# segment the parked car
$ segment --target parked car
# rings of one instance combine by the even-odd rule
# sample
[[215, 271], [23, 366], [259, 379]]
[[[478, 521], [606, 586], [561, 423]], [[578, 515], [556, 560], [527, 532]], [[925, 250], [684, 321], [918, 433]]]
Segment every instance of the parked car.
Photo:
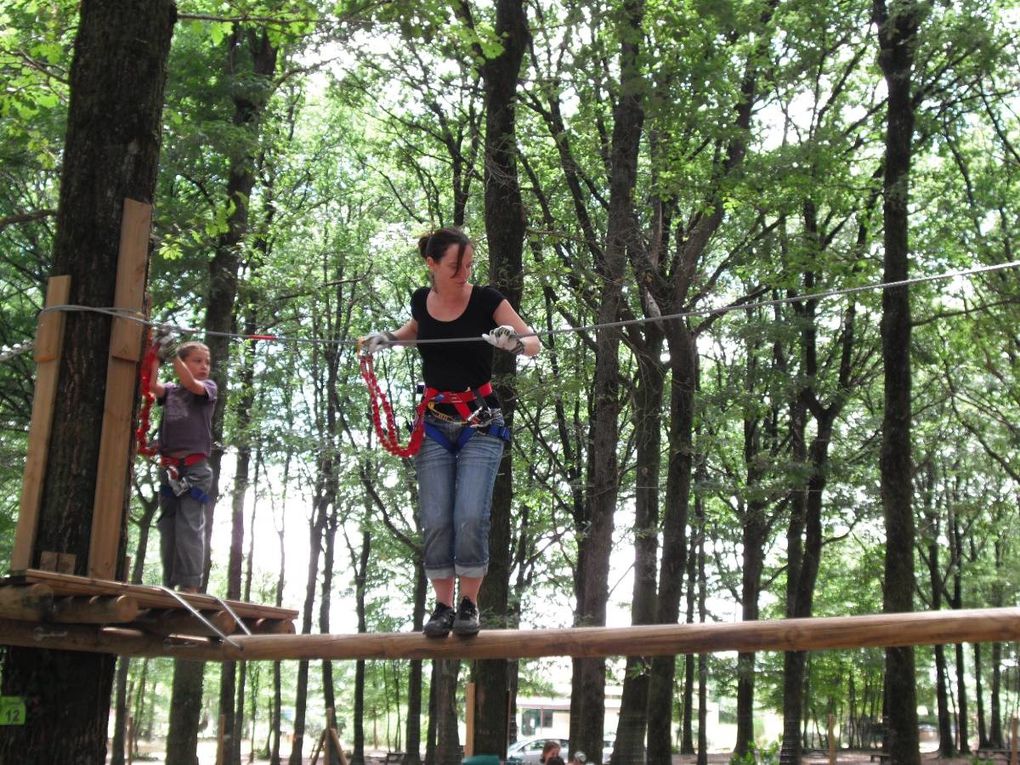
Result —
[[520, 739], [509, 746], [506, 758], [506, 765], [538, 765], [545, 743], [550, 740], [559, 741], [561, 748], [561, 755], [565, 760], [569, 751], [569, 744], [568, 739], [552, 737], [531, 737]]

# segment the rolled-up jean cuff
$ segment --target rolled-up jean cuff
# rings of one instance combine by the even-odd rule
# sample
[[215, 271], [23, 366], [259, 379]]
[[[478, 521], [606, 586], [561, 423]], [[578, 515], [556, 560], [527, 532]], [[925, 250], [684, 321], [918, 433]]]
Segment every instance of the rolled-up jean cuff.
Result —
[[454, 567], [430, 568], [426, 567], [425, 571], [427, 579], [430, 581], [455, 578], [456, 573]]
[[484, 577], [487, 573], [488, 565], [484, 564], [468, 566], [457, 564], [455, 566], [456, 573], [458, 577], [478, 578]]

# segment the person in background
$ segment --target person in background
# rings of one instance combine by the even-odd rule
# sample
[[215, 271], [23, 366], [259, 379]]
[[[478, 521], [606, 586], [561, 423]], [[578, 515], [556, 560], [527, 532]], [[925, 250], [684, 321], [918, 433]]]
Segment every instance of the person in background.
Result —
[[[542, 765], [563, 765], [563, 761], [560, 755], [561, 750], [561, 746], [558, 741], [549, 739], [545, 742], [539, 761]], [[559, 762], [555, 763], [550, 760], [556, 758]]]
[[[212, 417], [217, 395], [217, 384], [209, 378], [211, 367], [209, 347], [199, 341], [188, 341], [175, 348], [169, 334], [157, 340], [157, 352], [150, 374], [150, 390], [164, 410], [158, 434], [160, 462], [160, 517], [157, 523], [161, 536], [161, 554], [164, 586], [179, 588], [182, 592], [196, 593], [200, 591], [205, 561], [205, 512], [214, 475], [208, 461], [212, 446]], [[177, 383], [158, 381], [159, 365], [171, 358]]]
[[[471, 284], [474, 248], [469, 238], [457, 228], [445, 227], [420, 237], [417, 250], [429, 272], [430, 285], [414, 291], [410, 301], [411, 319], [393, 332], [374, 332], [360, 339], [362, 351], [370, 354], [399, 343], [438, 341], [418, 344], [427, 395], [432, 395], [424, 415], [425, 438], [415, 460], [424, 543], [424, 567], [435, 594], [436, 605], [422, 632], [428, 637], [471, 636], [480, 630], [477, 597], [489, 563], [488, 544], [492, 491], [508, 434], [491, 380], [494, 347], [504, 352], [534, 356], [540, 351], [541, 343], [502, 294], [492, 287]], [[459, 605], [454, 598], [459, 583]]]

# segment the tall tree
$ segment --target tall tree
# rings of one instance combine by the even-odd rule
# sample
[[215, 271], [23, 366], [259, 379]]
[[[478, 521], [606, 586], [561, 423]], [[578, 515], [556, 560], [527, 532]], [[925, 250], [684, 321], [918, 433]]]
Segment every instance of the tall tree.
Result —
[[[474, 48], [483, 62], [480, 70], [484, 89], [485, 124], [483, 172], [485, 225], [489, 252], [489, 269], [492, 282], [519, 311], [523, 286], [523, 251], [526, 220], [517, 168], [516, 102], [522, 62], [531, 39], [523, 0], [496, 0], [494, 35], [499, 46], [497, 54], [486, 56], [480, 42]], [[488, 626], [507, 626], [511, 549], [512, 451], [506, 448], [493, 491], [489, 546], [491, 559], [478, 602]], [[474, 674], [476, 685], [476, 718], [474, 751], [502, 755], [506, 748], [507, 693], [510, 667], [505, 659], [476, 662]], [[516, 401], [516, 356], [496, 353], [493, 371], [507, 426], [512, 428]], [[471, 28], [475, 26], [465, 1], [460, 7], [461, 14]]]
[[[168, 0], [83, 0], [71, 71], [70, 101], [57, 220], [52, 274], [71, 276], [70, 304], [101, 307], [113, 305], [120, 240], [124, 199], [153, 202], [160, 146], [163, 97], [176, 6]], [[109, 317], [88, 313], [67, 314], [64, 353], [60, 362], [59, 381], [33, 560], [45, 549], [76, 555], [75, 574], [87, 572], [101, 429], [104, 411], [106, 371], [111, 331]], [[109, 709], [115, 657], [15, 647], [4, 656], [3, 694], [24, 698], [28, 712], [26, 725], [7, 728], [0, 740], [0, 762], [92, 763], [105, 761]]]
[[[915, 583], [914, 558], [915, 528], [912, 503], [910, 312], [910, 291], [906, 285], [883, 290], [881, 327], [884, 374], [884, 404], [880, 466], [880, 483], [886, 535], [883, 612], [912, 612]], [[887, 5], [886, 0], [874, 0], [874, 18], [878, 32], [879, 61], [888, 91], [883, 192], [883, 280], [888, 283], [907, 280], [909, 273], [909, 185], [915, 115], [915, 104], [912, 91], [912, 72], [922, 4], [908, 0]], [[920, 763], [914, 652], [912, 647], [886, 648], [886, 683], [887, 745], [893, 762], [915, 765]]]
[[[612, 21], [619, 46], [620, 84], [613, 114], [613, 127], [610, 152], [609, 199], [605, 252], [596, 268], [602, 279], [597, 330], [592, 420], [589, 432], [590, 445], [586, 470], [587, 487], [578, 556], [576, 624], [586, 626], [604, 625], [606, 620], [609, 563], [619, 482], [618, 447], [620, 402], [619, 381], [621, 331], [612, 325], [620, 318], [623, 302], [623, 286], [628, 251], [637, 245], [640, 237], [634, 209], [639, 149], [644, 115], [645, 86], [639, 64], [645, 8], [643, 0], [627, 0]], [[593, 763], [600, 763], [604, 731], [605, 661], [597, 659], [574, 659], [570, 717], [570, 736], [572, 745], [588, 753]]]

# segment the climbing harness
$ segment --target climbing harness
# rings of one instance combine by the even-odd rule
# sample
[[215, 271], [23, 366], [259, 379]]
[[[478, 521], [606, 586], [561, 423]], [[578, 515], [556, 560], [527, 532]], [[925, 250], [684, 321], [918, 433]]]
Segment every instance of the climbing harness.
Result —
[[166, 470], [166, 483], [161, 486], [160, 491], [163, 496], [172, 497], [178, 497], [187, 494], [200, 503], [205, 503], [209, 501], [208, 495], [200, 488], [191, 484], [189, 477], [179, 469], [197, 464], [206, 460], [208, 455], [196, 453], [179, 458], [161, 455], [159, 460], [160, 466]]
[[[417, 409], [408, 444], [404, 447], [399, 444], [396, 423], [392, 408], [375, 375], [372, 354], [362, 353], [360, 357], [361, 375], [368, 389], [374, 427], [381, 444], [392, 455], [404, 458], [415, 455], [419, 451], [426, 433], [452, 453], [457, 453], [476, 432], [488, 433], [506, 441], [510, 441], [510, 430], [504, 424], [493, 421], [492, 411], [485, 402], [485, 397], [493, 394], [491, 382], [477, 388], [460, 392], [440, 391], [436, 388], [421, 386], [419, 392], [423, 395]], [[453, 405], [465, 424], [457, 440], [453, 442], [437, 427], [426, 420], [425, 413], [430, 410], [442, 418], [453, 420], [431, 408], [433, 403], [444, 403]], [[384, 428], [382, 421], [382, 415], [387, 420]], [[478, 405], [473, 410], [471, 403]]]
[[[435, 403], [444, 403], [453, 405], [465, 424], [455, 441], [451, 441], [441, 428], [424, 419], [424, 429], [426, 434], [454, 455], [478, 432], [487, 433], [508, 442], [510, 441], [510, 429], [500, 422], [496, 422], [491, 408], [487, 404], [486, 397], [493, 393], [491, 383], [486, 383], [478, 388], [460, 392], [439, 391], [431, 388], [424, 388], [424, 394], [428, 399], [430, 413], [448, 421], [455, 421], [432, 408]], [[477, 408], [471, 409], [469, 403], [477, 403]]]

